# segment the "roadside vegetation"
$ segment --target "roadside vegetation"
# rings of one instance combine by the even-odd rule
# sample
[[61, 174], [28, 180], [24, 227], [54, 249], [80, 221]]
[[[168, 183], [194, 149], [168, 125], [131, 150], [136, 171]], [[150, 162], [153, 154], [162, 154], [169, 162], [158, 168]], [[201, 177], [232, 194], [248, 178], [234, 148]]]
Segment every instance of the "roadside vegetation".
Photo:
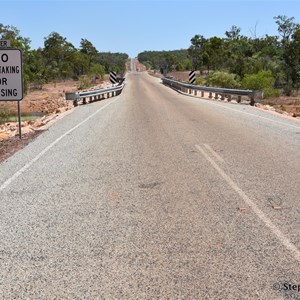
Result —
[[145, 64], [148, 69], [163, 73], [175, 71], [185, 71], [196, 70], [198, 74], [197, 84], [203, 85], [233, 88], [238, 88], [259, 90], [263, 91], [265, 98], [274, 97], [279, 97], [280, 95], [291, 96], [298, 96], [300, 85], [300, 24], [295, 23], [293, 17], [281, 16], [275, 16], [274, 21], [278, 27], [278, 35], [274, 36], [266, 35], [262, 37], [257, 37], [255, 32], [249, 37], [241, 35], [241, 29], [237, 26], [232, 26], [229, 30], [225, 32], [225, 37], [216, 37], [206, 38], [202, 35], [198, 34], [191, 38], [191, 44], [189, 48], [175, 51], [146, 51], [139, 54], [138, 58], [141, 63]]
[[[5, 106], [0, 109], [0, 125], [11, 122], [17, 122], [18, 120], [18, 116], [15, 111], [11, 110], [8, 106]], [[22, 121], [26, 121], [33, 120], [40, 118], [42, 114], [34, 114], [24, 113], [26, 114], [22, 114]]]
[[82, 38], [78, 49], [64, 37], [54, 31], [44, 38], [44, 48], [31, 49], [30, 44], [31, 42], [29, 38], [20, 36], [20, 32], [16, 27], [8, 25], [4, 25], [0, 23], [0, 39], [6, 40], [10, 40], [12, 47], [21, 49], [23, 53], [23, 66], [24, 88], [26, 94], [29, 89], [41, 89], [45, 83], [56, 82], [69, 79], [80, 80], [82, 89], [94, 84], [98, 80], [102, 80], [104, 75], [112, 71], [121, 74], [125, 72], [125, 64], [128, 59], [128, 55], [124, 53], [99, 52], [91, 42], [86, 39]]

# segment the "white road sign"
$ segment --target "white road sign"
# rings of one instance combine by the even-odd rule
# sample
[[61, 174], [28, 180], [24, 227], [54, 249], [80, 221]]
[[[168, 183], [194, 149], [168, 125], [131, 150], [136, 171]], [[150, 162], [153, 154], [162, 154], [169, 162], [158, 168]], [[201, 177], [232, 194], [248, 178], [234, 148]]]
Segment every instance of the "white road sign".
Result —
[[19, 101], [23, 99], [23, 89], [22, 68], [22, 54], [21, 50], [17, 49], [1, 49], [0, 52], [0, 101]]
[[10, 47], [10, 40], [0, 40], [0, 48], [5, 48]]

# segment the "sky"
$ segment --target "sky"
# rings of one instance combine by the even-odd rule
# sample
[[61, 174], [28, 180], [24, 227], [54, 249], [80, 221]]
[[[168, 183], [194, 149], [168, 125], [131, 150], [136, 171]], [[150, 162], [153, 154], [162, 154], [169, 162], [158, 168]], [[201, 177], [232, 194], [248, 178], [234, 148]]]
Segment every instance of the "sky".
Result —
[[57, 32], [78, 48], [82, 38], [89, 40], [96, 47], [99, 52], [118, 52], [127, 53], [132, 59], [142, 51], [172, 50], [185, 49], [189, 47], [191, 38], [197, 34], [209, 38], [214, 36], [225, 37], [225, 32], [235, 25], [241, 28], [241, 34], [250, 37], [261, 37], [265, 35], [278, 35], [277, 26], [274, 19], [275, 16], [282, 15], [295, 18], [295, 23], [300, 23], [300, 0], [287, 1], [281, 0], [235, 0], [231, 1], [221, 0], [125, 0], [113, 0], [109, 1], [101, 0], [86, 1], [78, 0], [37, 0], [33, 1], [21, 0], [0, 0], [0, 23], [17, 27], [20, 31], [21, 36], [30, 38], [32, 50], [44, 46], [44, 39], [53, 32]]

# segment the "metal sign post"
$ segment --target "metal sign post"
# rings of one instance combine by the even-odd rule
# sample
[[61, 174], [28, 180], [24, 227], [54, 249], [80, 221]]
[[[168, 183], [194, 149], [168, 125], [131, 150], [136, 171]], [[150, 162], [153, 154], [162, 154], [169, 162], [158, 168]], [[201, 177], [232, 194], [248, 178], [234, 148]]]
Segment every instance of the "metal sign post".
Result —
[[21, 123], [21, 114], [20, 101], [17, 101], [18, 105], [18, 121], [19, 125], [18, 123], [19, 129], [19, 139], [22, 139], [22, 131], [21, 126], [22, 128]]
[[[0, 50], [0, 101], [18, 101], [18, 111], [19, 131], [19, 135], [20, 139], [22, 138], [21, 129], [21, 117], [20, 102], [23, 98], [23, 81], [22, 58], [22, 53], [20, 49], [6, 48]], [[7, 47], [10, 45], [9, 41], [0, 40], [0, 47]]]

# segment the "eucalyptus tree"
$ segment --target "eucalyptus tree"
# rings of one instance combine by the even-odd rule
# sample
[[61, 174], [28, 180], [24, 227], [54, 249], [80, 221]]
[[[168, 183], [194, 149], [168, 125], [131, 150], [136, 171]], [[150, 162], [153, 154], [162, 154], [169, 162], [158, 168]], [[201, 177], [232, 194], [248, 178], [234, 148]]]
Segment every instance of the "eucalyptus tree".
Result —
[[203, 67], [206, 65], [207, 61], [207, 54], [205, 48], [205, 44], [207, 43], [207, 39], [202, 35], [197, 34], [190, 40], [192, 45], [188, 48], [188, 52], [190, 56], [192, 64], [192, 66], [194, 70], [198, 70], [201, 72], [203, 71]]
[[284, 54], [284, 59], [287, 66], [288, 77], [291, 79], [293, 86], [297, 88], [298, 90], [300, 87], [300, 26], [298, 26], [298, 27], [294, 32], [291, 38], [291, 40], [286, 47]]
[[87, 56], [86, 57], [88, 61], [88, 69], [90, 69], [92, 65], [98, 62], [98, 53], [99, 53], [95, 46], [89, 41], [86, 39], [81, 39], [80, 46], [80, 52]]
[[299, 28], [299, 25], [294, 22], [294, 17], [289, 18], [284, 15], [280, 15], [273, 18], [277, 21], [275, 21], [278, 26], [278, 31], [281, 37], [281, 46], [280, 50], [281, 50], [280, 58], [282, 62], [282, 68], [285, 75], [285, 83], [284, 90], [287, 95], [291, 94], [293, 87], [297, 82], [297, 68], [294, 64], [293, 59], [297, 59], [297, 49], [294, 49], [294, 47], [297, 47], [297, 34], [295, 35], [296, 30]]
[[56, 32], [52, 32], [49, 36], [44, 39], [44, 46], [43, 53], [45, 58], [45, 62], [47, 67], [47, 79], [51, 80], [64, 79], [72, 76], [74, 67], [74, 63], [73, 59], [74, 57], [74, 53], [78, 50], [71, 43], [67, 41], [67, 39]]

